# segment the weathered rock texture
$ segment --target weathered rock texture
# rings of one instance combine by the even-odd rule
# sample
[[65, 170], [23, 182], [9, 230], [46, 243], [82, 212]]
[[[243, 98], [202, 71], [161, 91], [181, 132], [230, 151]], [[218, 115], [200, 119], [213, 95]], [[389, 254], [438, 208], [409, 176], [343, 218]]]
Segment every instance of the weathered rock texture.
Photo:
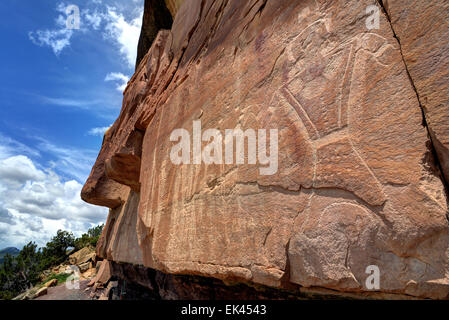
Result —
[[181, 5], [184, 1], [185, 0], [164, 0], [166, 5], [170, 12], [173, 18], [174, 17], [175, 17]]
[[144, 14], [142, 24], [142, 31], [139, 40], [137, 51], [136, 68], [150, 48], [160, 29], [170, 29], [172, 25], [174, 16], [175, 16], [177, 9], [177, 3], [182, 1], [158, 0], [147, 0], [145, 3]]
[[[375, 265], [380, 268], [380, 293], [439, 299], [449, 297], [449, 232], [447, 196], [440, 168], [447, 176], [448, 120], [448, 53], [447, 4], [443, 1], [389, 1], [388, 5], [378, 1], [308, 0], [185, 0], [177, 12], [171, 30], [160, 30], [124, 93], [123, 107], [118, 119], [106, 134], [100, 154], [82, 192], [83, 199], [91, 203], [110, 207], [111, 211], [96, 252], [99, 256], [115, 262], [143, 266], [169, 274], [200, 276], [278, 288], [322, 288], [363, 295], [371, 291], [366, 286], [366, 266]], [[192, 121], [201, 119], [203, 129], [279, 129], [279, 167], [276, 175], [260, 176], [259, 165], [174, 165], [169, 158], [173, 142], [168, 138], [174, 129], [183, 128], [192, 133]], [[368, 29], [366, 7], [376, 5], [380, 10], [380, 29]]]
[[396, 36], [401, 46], [403, 57], [418, 95], [420, 104], [424, 111], [426, 120], [432, 139], [433, 145], [436, 150], [447, 184], [449, 180], [449, 114], [448, 110], [449, 98], [449, 2], [443, 0], [429, 1], [409, 0], [387, 1], [382, 2], [387, 13]]

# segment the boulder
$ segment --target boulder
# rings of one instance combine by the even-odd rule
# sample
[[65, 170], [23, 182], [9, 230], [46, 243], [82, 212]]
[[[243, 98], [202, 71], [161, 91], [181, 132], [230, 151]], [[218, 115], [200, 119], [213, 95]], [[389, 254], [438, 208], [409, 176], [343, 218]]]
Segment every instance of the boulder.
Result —
[[29, 296], [29, 291], [27, 291], [13, 298], [12, 300], [27, 300], [29, 299], [28, 294]]
[[98, 272], [94, 279], [91, 280], [88, 284], [88, 286], [100, 285], [104, 286], [108, 283], [112, 276], [112, 268], [111, 263], [107, 260], [103, 260], [100, 267]]
[[49, 288], [47, 287], [52, 287], [57, 285], [58, 281], [57, 279], [53, 279], [49, 281], [44, 284], [44, 287]]
[[81, 275], [84, 279], [90, 279], [95, 276], [97, 272], [96, 268], [90, 268]]
[[48, 289], [47, 287], [43, 287], [41, 288], [33, 295], [32, 299], [34, 299], [42, 296], [47, 294], [48, 293]]
[[75, 265], [80, 265], [89, 261], [93, 261], [95, 258], [95, 252], [93, 248], [89, 247], [85, 247], [69, 256], [69, 260], [70, 264]]
[[100, 268], [103, 261], [104, 260], [98, 260], [95, 265], [96, 272], [98, 272], [99, 268]]
[[83, 273], [90, 269], [92, 265], [92, 262], [90, 261], [86, 262], [83, 263], [79, 264], [78, 263], [78, 267], [81, 273]]

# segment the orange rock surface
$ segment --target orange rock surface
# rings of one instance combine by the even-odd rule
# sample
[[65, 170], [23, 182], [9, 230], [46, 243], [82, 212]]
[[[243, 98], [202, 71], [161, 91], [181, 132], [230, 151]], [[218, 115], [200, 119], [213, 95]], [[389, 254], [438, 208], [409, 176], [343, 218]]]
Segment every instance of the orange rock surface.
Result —
[[[171, 274], [198, 275], [220, 279], [253, 283], [278, 288], [293, 286], [326, 288], [342, 292], [365, 293], [371, 290], [366, 284], [368, 266], [376, 265], [380, 271], [380, 292], [438, 299], [449, 298], [449, 237], [448, 206], [444, 175], [448, 178], [448, 50], [447, 5], [445, 1], [377, 1], [309, 0], [185, 0], [177, 11], [171, 30], [161, 30], [137, 68], [124, 93], [123, 107], [117, 120], [105, 135], [101, 151], [82, 192], [85, 202], [110, 207], [110, 214], [97, 248], [97, 255], [111, 261], [141, 265]], [[201, 120], [203, 129], [278, 129], [278, 171], [273, 175], [261, 175], [257, 164], [174, 164], [169, 157], [175, 143], [169, 140], [174, 129], [182, 128], [191, 133], [194, 120]], [[367, 8], [374, 3], [379, 11], [379, 29], [367, 29]]]

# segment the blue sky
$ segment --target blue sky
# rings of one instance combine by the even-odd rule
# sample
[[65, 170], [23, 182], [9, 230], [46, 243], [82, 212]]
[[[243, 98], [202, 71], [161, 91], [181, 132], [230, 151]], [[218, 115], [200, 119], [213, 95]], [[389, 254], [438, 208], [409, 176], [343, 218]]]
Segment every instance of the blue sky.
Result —
[[[94, 225], [105, 221], [108, 210], [83, 203], [79, 197], [80, 190], [91, 169], [101, 145], [103, 133], [114, 121], [120, 111], [124, 86], [133, 72], [143, 8], [143, 0], [73, 0], [65, 1], [43, 0], [35, 1], [1, 0], [0, 5], [0, 34], [2, 46], [0, 54], [0, 249], [9, 246], [21, 247], [32, 239], [42, 246], [60, 228], [72, 231], [77, 235]], [[73, 12], [66, 13], [68, 5], [76, 5], [80, 12], [80, 29], [68, 29], [66, 21]]]

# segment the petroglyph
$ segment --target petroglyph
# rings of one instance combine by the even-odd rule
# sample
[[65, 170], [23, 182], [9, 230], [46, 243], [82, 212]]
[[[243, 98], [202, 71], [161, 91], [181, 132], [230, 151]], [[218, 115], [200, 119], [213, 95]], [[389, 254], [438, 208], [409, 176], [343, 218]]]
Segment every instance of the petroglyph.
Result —
[[[130, 209], [138, 206], [137, 224], [134, 229], [135, 214], [122, 215], [121, 226], [126, 234], [138, 234], [137, 240], [127, 235], [120, 243], [121, 232], [114, 228], [100, 243], [100, 254], [104, 259], [111, 242], [141, 250], [144, 266], [172, 274], [200, 275], [235, 281], [245, 281], [286, 289], [293, 283], [302, 286], [325, 287], [336, 291], [365, 292], [366, 266], [373, 264], [382, 269], [381, 294], [394, 292], [422, 297], [447, 298], [449, 288], [447, 274], [449, 240], [446, 195], [430, 151], [417, 94], [412, 85], [398, 44], [384, 15], [380, 16], [380, 29], [366, 29], [366, 8], [373, 1], [316, 0], [286, 1], [229, 1], [204, 1], [196, 7], [182, 6], [165, 44], [170, 55], [158, 55], [156, 43], [142, 62], [124, 93], [124, 107], [119, 119], [108, 132], [99, 157], [84, 189], [84, 199], [95, 204], [114, 206], [124, 199]], [[193, 121], [200, 118], [205, 129], [279, 129], [279, 170], [271, 176], [260, 176], [257, 167], [248, 163], [176, 166], [171, 163], [169, 136], [174, 129], [183, 128], [191, 132]], [[118, 153], [125, 153], [127, 138], [136, 128], [144, 133], [139, 181], [141, 193], [129, 198], [129, 187], [109, 181], [104, 173], [104, 162]], [[152, 56], [163, 60], [155, 76], [147, 75], [153, 84], [147, 89], [144, 75], [146, 63]], [[142, 263], [130, 255], [120, 254], [125, 263]], [[119, 210], [113, 209], [108, 221], [113, 224]], [[419, 62], [423, 55], [412, 56]]]

